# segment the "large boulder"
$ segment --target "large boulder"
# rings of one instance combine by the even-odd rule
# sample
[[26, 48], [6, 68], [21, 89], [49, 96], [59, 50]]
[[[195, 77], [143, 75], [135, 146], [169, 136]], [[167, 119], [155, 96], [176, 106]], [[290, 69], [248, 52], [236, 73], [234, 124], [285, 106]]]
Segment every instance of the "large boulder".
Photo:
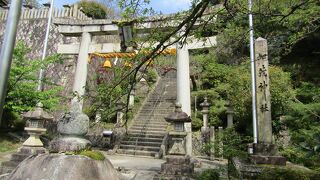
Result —
[[43, 154], [35, 156], [31, 156], [22, 162], [12, 173], [9, 178], [9, 180], [38, 180], [42, 179], [47, 180], [62, 180], [66, 179], [83, 180], [116, 180], [120, 179], [120, 176], [108, 159], [102, 160], [101, 161], [92, 159], [84, 156], [76, 155], [52, 154]]

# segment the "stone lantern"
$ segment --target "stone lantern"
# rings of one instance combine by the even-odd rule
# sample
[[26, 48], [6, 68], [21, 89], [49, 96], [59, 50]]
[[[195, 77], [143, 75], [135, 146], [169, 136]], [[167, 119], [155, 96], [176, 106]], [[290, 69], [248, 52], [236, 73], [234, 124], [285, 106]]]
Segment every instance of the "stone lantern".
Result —
[[199, 105], [202, 107], [202, 111], [201, 111], [203, 114], [203, 125], [202, 129], [207, 129], [208, 127], [208, 115], [209, 111], [210, 103], [208, 103], [208, 99], [207, 97], [204, 98], [204, 102]]
[[206, 97], [205, 96], [204, 100], [205, 101], [200, 104], [201, 108], [202, 106], [202, 111], [201, 111], [203, 115], [203, 127], [201, 127], [201, 133], [202, 141], [203, 143], [207, 143], [210, 142], [210, 129], [208, 125], [208, 118], [210, 103], [208, 103], [208, 98]]
[[116, 104], [117, 119], [117, 124], [121, 124], [122, 122], [123, 117], [124, 113], [123, 114], [123, 109], [125, 106], [125, 104], [123, 102], [119, 101], [117, 101]]
[[46, 132], [46, 130], [44, 127], [44, 123], [48, 120], [53, 120], [53, 117], [43, 110], [43, 105], [40, 101], [36, 106], [35, 110], [34, 111], [30, 111], [24, 114], [23, 116], [26, 120], [27, 118], [28, 126], [24, 128], [28, 133], [30, 136], [23, 144], [23, 146], [32, 147], [43, 147], [43, 144], [39, 138], [42, 133]]
[[175, 111], [164, 119], [173, 126], [173, 130], [169, 132], [169, 147], [168, 156], [166, 156], [166, 162], [161, 165], [161, 172], [162, 176], [172, 177], [190, 175], [194, 172], [194, 164], [190, 162], [190, 156], [186, 155], [186, 148], [185, 141], [187, 134], [184, 127], [184, 123], [191, 122], [191, 118], [184, 112], [182, 112], [180, 103], [176, 103]]
[[227, 128], [232, 128], [233, 126], [233, 121], [234, 109], [232, 105], [231, 106], [230, 102], [227, 102], [225, 105], [225, 106], [227, 109], [226, 113], [227, 115]]
[[134, 88], [130, 91], [129, 100], [129, 105], [130, 107], [134, 106], [134, 103], [136, 91], [136, 87], [132, 87]]

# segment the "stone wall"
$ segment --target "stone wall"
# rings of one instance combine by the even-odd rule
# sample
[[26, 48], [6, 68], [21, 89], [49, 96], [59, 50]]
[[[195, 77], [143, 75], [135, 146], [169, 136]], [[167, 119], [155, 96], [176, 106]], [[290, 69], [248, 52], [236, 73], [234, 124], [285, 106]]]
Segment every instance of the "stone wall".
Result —
[[[28, 55], [30, 59], [40, 59], [42, 56], [47, 25], [47, 19], [44, 18], [40, 19], [36, 19], [20, 20], [19, 22], [16, 41], [23, 41], [27, 46], [31, 48], [31, 53]], [[50, 79], [51, 79], [53, 83], [58, 85], [62, 85], [64, 88], [62, 92], [63, 97], [67, 97], [62, 102], [68, 102], [71, 97], [72, 87], [74, 79], [73, 80], [73, 75], [75, 71], [76, 60], [76, 56], [63, 56], [64, 60], [63, 64], [54, 65], [48, 68], [45, 72], [45, 76]], [[47, 55], [52, 55], [57, 53], [58, 45], [60, 43], [77, 41], [77, 39], [65, 37], [58, 32], [58, 27], [52, 23], [50, 31], [48, 42]], [[0, 21], [0, 44], [2, 48], [3, 37], [5, 30], [5, 21]], [[65, 111], [67, 103], [61, 103], [62, 106], [59, 106], [60, 109], [55, 113], [56, 120], [61, 113]]]

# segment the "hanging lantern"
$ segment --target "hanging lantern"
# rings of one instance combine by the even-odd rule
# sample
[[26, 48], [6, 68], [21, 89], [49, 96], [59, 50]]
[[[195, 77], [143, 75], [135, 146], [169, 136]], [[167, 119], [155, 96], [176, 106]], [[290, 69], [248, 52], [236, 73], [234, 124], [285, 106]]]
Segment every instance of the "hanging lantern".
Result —
[[103, 65], [104, 68], [111, 68], [112, 66], [110, 59], [106, 58], [106, 60]]
[[125, 67], [130, 67], [131, 68], [132, 67], [132, 63], [131, 63], [127, 61], [125, 61], [124, 64]]
[[151, 66], [152, 68], [153, 64], [153, 60], [151, 59], [149, 59], [146, 64], [147, 66]]

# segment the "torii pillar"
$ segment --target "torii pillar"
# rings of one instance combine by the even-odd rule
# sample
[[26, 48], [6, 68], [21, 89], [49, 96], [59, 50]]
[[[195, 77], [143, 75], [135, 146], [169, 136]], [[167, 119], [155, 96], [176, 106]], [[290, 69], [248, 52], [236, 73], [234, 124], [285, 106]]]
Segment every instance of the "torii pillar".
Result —
[[[177, 96], [177, 100], [182, 106], [182, 111], [186, 113], [190, 116], [191, 116], [191, 109], [190, 90], [190, 80], [189, 59], [189, 54], [188, 49], [185, 45], [181, 46], [180, 44], [177, 44]], [[185, 123], [185, 129], [187, 133], [186, 142], [186, 154], [192, 156], [192, 133], [191, 122], [187, 123]]]
[[85, 89], [87, 77], [88, 69], [88, 62], [89, 46], [91, 42], [92, 36], [89, 32], [83, 32], [82, 34], [81, 41], [78, 58], [76, 68], [75, 77], [73, 87], [73, 93], [77, 94], [76, 95], [72, 100], [71, 106], [75, 106], [75, 105], [79, 106], [81, 111], [82, 111], [83, 103], [82, 97], [85, 93]]

